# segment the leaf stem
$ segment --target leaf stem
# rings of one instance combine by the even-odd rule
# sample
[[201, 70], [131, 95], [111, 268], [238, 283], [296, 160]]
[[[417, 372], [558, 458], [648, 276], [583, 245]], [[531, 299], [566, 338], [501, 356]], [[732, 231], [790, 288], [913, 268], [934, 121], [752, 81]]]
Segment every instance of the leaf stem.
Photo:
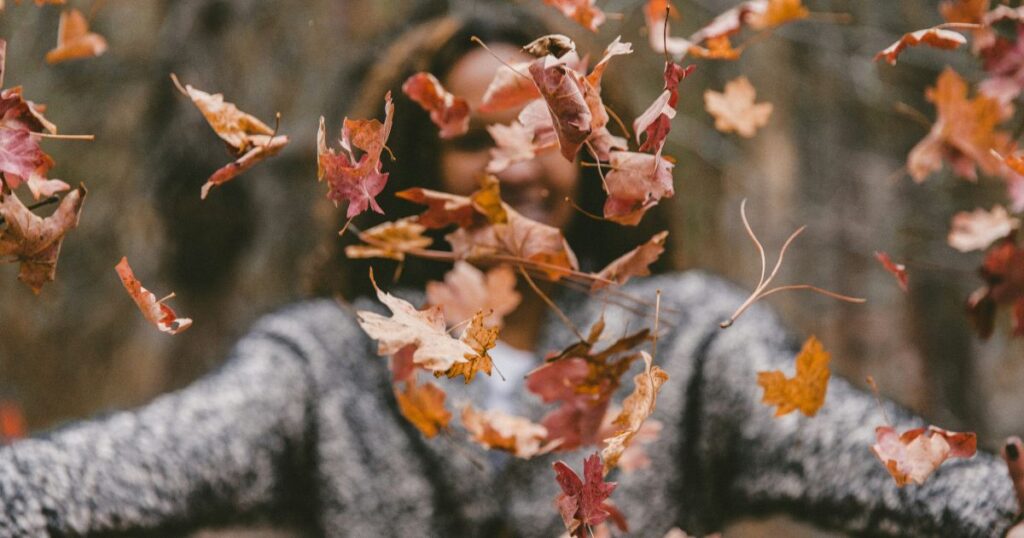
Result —
[[551, 308], [562, 321], [576, 336], [580, 342], [587, 342], [579, 329], [568, 317], [537, 285], [520, 264], [519, 271], [529, 285], [542, 301], [546, 303], [549, 308]]

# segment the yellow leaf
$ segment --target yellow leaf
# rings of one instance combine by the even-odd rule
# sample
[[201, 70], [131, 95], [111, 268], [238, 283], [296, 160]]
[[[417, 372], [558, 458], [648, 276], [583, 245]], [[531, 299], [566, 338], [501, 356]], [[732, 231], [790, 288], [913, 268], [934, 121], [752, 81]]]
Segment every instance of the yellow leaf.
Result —
[[823, 404], [830, 375], [828, 364], [830, 360], [830, 354], [825, 351], [820, 341], [812, 335], [807, 339], [796, 359], [796, 376], [787, 379], [782, 371], [758, 372], [758, 384], [764, 388], [763, 403], [778, 406], [775, 416], [782, 416], [798, 409], [808, 416], [814, 416]]

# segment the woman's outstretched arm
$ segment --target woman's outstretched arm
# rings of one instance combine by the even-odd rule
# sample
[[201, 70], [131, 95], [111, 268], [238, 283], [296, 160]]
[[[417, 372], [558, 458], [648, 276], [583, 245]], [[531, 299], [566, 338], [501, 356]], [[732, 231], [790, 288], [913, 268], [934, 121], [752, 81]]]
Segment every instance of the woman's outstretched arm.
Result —
[[78, 535], [101, 532], [183, 529], [249, 513], [282, 511], [282, 504], [308, 498], [311, 462], [306, 459], [307, 411], [313, 385], [303, 343], [270, 330], [255, 329], [235, 346], [228, 361], [218, 370], [181, 391], [165, 395], [137, 410], [115, 413], [103, 418], [74, 423], [38, 438], [25, 440], [0, 449], [0, 536]]
[[[754, 308], [728, 330], [710, 329], [695, 352], [686, 396], [684, 464], [695, 495], [688, 501], [708, 526], [718, 526], [728, 517], [784, 512], [825, 527], [866, 535], [1000, 536], [1008, 529], [1018, 507], [1005, 464], [998, 457], [980, 452], [970, 460], [949, 460], [922, 485], [899, 488], [869, 448], [875, 441], [875, 428], [887, 422], [873, 396], [838, 378], [831, 378], [824, 406], [813, 418], [796, 412], [774, 419], [774, 408], [761, 403], [763, 391], [756, 383], [757, 371], [780, 370], [792, 377], [799, 341], [792, 339], [769, 309]], [[743, 301], [731, 286], [711, 278], [701, 304], [711, 310], [725, 303]], [[886, 414], [899, 431], [928, 424], [895, 404], [886, 403]]]

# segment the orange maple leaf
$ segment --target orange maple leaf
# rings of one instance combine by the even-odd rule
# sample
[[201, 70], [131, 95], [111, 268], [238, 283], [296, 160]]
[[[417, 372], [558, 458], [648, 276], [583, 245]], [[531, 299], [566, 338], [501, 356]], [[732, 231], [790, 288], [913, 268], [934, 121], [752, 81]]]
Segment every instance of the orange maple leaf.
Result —
[[174, 335], [184, 331], [192, 325], [192, 320], [188, 318], [178, 318], [175, 311], [163, 303], [174, 296], [174, 292], [158, 301], [155, 295], [144, 287], [135, 276], [125, 256], [115, 267], [117, 273], [128, 293], [136, 303], [146, 319], [155, 325], [163, 332]]
[[401, 414], [408, 420], [428, 438], [433, 437], [440, 431], [447, 428], [452, 415], [444, 406], [446, 395], [438, 386], [433, 383], [417, 384], [414, 377], [405, 383], [405, 389], [400, 391], [396, 386], [395, 394]]
[[818, 339], [812, 335], [807, 340], [796, 358], [796, 376], [787, 379], [782, 371], [774, 371], [758, 372], [758, 382], [764, 389], [763, 403], [778, 406], [775, 413], [776, 418], [798, 409], [808, 416], [814, 416], [823, 404], [830, 375], [828, 365], [831, 355], [826, 352]]
[[70, 9], [62, 12], [59, 24], [57, 46], [46, 54], [45, 58], [48, 63], [54, 64], [70, 60], [95, 57], [104, 53], [107, 49], [107, 42], [101, 35], [89, 31], [88, 22], [84, 15], [77, 9]]
[[724, 93], [707, 90], [704, 95], [706, 109], [715, 119], [715, 128], [723, 132], [735, 132], [741, 136], [748, 138], [753, 137], [757, 130], [766, 124], [774, 108], [771, 103], [761, 103], [755, 104], [756, 91], [747, 78], [742, 76], [725, 84]]

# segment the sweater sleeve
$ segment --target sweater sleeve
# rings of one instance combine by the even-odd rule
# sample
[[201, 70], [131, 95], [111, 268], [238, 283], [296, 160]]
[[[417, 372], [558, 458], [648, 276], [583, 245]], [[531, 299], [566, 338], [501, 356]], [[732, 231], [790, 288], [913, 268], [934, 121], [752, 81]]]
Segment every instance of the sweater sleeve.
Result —
[[[692, 491], [700, 492], [687, 501], [699, 506], [703, 526], [714, 529], [729, 517], [784, 512], [816, 524], [857, 535], [888, 536], [1000, 536], [1008, 529], [1016, 510], [1016, 500], [1004, 463], [997, 457], [981, 451], [970, 460], [950, 460], [937, 469], [923, 485], [899, 488], [870, 448], [875, 439], [875, 428], [887, 422], [873, 396], [838, 378], [831, 378], [823, 408], [812, 418], [797, 412], [778, 418], [773, 417], [774, 409], [760, 402], [763, 392], [756, 382], [757, 371], [781, 370], [791, 377], [800, 342], [792, 339], [768, 309], [755, 307], [729, 329], [710, 328], [694, 356], [693, 374], [687, 388], [684, 428], [688, 429], [684, 461]], [[924, 420], [889, 402], [885, 412], [899, 430], [927, 425]]]
[[138, 410], [117, 412], [103, 418], [77, 422], [37, 438], [25, 440], [0, 449], [0, 536], [80, 535], [116, 531], [174, 530], [176, 534], [194, 526], [220, 522], [226, 515], [239, 516], [264, 510], [301, 497], [302, 480], [310, 475], [306, 456], [308, 405], [313, 385], [302, 342], [257, 328], [235, 346], [228, 361], [220, 369], [181, 391], [162, 396]]

